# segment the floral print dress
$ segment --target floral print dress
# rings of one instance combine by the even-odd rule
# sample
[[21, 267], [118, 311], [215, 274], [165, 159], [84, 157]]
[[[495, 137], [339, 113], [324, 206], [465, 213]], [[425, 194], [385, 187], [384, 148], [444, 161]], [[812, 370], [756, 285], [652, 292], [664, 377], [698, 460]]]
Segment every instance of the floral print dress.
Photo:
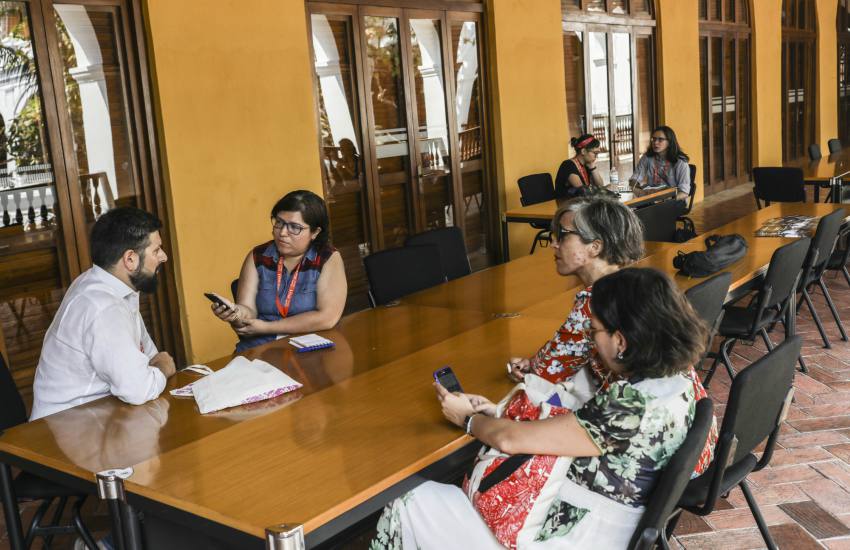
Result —
[[[694, 384], [686, 374], [681, 374], [664, 378], [620, 380], [611, 384], [575, 412], [576, 418], [600, 450], [600, 456], [575, 458], [569, 468], [558, 495], [549, 506], [542, 525], [517, 538], [517, 548], [625, 548], [643, 512], [643, 508], [661, 472], [685, 438], [695, 412]], [[428, 482], [389, 504], [381, 517], [371, 549], [502, 548], [464, 493], [454, 486]]]

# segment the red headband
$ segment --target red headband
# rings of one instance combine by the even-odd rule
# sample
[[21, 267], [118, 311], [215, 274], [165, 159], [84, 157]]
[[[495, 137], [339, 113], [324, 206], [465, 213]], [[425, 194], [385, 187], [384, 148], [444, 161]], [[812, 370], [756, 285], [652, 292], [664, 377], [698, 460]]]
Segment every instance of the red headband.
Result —
[[583, 148], [594, 140], [595, 140], [595, 137], [591, 135], [586, 138], [580, 142], [576, 144], [576, 148], [578, 149]]

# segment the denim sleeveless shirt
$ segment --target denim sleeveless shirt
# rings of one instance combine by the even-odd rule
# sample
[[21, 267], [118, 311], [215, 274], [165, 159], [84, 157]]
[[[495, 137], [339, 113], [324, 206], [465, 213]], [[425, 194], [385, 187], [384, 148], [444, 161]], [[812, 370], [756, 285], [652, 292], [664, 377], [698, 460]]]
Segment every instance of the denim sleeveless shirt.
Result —
[[[276, 321], [282, 319], [275, 301], [277, 269], [279, 254], [273, 240], [253, 248], [253, 257], [259, 280], [256, 298], [256, 305], [258, 318], [265, 321]], [[323, 266], [336, 249], [326, 244], [321, 250], [312, 245], [304, 255], [293, 295], [291, 300], [288, 316], [315, 310], [317, 303], [317, 283]], [[236, 347], [237, 353], [276, 339], [276, 334], [261, 334], [241, 338]], [[292, 272], [284, 268], [280, 286], [277, 291], [281, 304], [285, 303], [288, 289], [292, 279]]]

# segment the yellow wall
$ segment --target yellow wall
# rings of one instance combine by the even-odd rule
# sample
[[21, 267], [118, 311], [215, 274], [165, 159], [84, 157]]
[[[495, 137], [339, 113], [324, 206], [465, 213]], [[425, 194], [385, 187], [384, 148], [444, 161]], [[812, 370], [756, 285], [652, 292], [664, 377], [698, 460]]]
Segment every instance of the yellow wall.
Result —
[[201, 362], [231, 352], [236, 338], [228, 326], [213, 317], [203, 291], [215, 291], [229, 296], [229, 282], [238, 275], [242, 260], [252, 246], [271, 238], [268, 212], [276, 200], [292, 189], [305, 188], [322, 193], [305, 10], [303, 1], [252, 0], [250, 8], [241, 0], [148, 0], [146, 10], [156, 103], [174, 250], [170, 251], [175, 267], [188, 358]]
[[754, 125], [753, 138], [753, 165], [776, 166], [782, 164], [782, 130], [781, 115], [782, 103], [781, 58], [782, 54], [781, 15], [782, 0], [752, 0], [751, 9], [753, 64], [752, 116]]
[[[498, 185], [503, 192], [500, 202], [503, 210], [520, 206], [519, 193], [516, 181], [521, 176], [539, 172], [550, 172], [554, 176], [561, 162], [571, 155], [567, 130], [566, 103], [560, 9], [560, 0], [488, 0], [489, 57], [492, 88], [493, 133]], [[526, 225], [510, 224], [511, 257], [516, 257], [527, 254], [534, 232]]]
[[838, 137], [837, 72], [837, 39], [836, 20], [838, 5], [838, 0], [817, 0], [816, 7], [818, 25], [817, 64], [816, 84], [818, 103], [815, 135], [818, 140], [823, 151], [827, 152], [827, 140]]
[[674, 129], [681, 146], [690, 158], [690, 163], [698, 166], [697, 177], [698, 184], [696, 200], [702, 200], [703, 195], [702, 174], [702, 128], [697, 1], [658, 0], [656, 14], [658, 53], [659, 122]]

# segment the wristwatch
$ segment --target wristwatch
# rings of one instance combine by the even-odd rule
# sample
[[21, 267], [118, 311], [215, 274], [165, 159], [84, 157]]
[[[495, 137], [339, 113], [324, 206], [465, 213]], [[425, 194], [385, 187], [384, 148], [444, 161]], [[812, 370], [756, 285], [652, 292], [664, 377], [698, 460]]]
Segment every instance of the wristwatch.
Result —
[[472, 415], [466, 416], [464, 421], [465, 433], [468, 435], [473, 435], [471, 434], [472, 424], [472, 420], [478, 413], [473, 413]]

